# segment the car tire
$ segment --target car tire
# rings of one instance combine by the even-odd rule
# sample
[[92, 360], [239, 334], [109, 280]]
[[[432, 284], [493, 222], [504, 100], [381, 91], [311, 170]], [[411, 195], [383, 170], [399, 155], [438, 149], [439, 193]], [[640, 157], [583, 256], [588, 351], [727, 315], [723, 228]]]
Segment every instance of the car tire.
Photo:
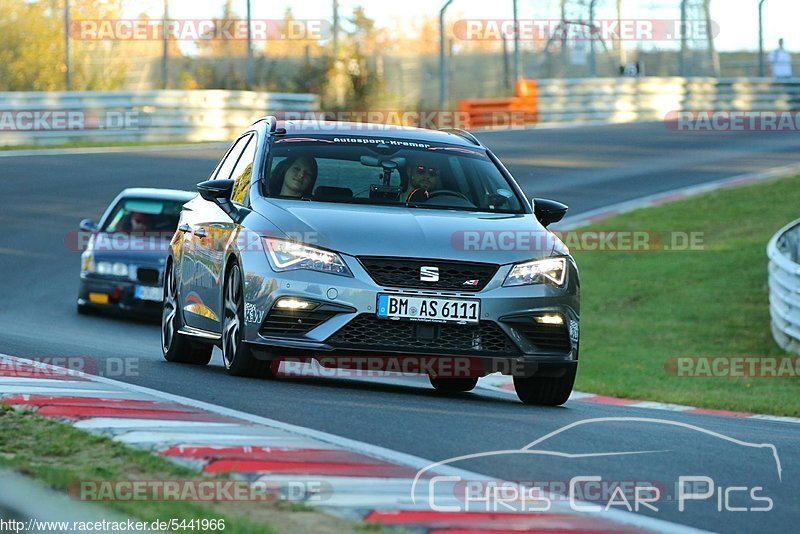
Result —
[[236, 376], [264, 378], [274, 378], [272, 362], [256, 359], [251, 350], [243, 341], [242, 332], [245, 324], [244, 317], [244, 298], [243, 281], [239, 265], [235, 261], [230, 263], [226, 274], [223, 292], [222, 353], [225, 366], [229, 374]]
[[162, 310], [161, 327], [161, 334], [162, 350], [165, 360], [170, 362], [200, 365], [205, 365], [209, 363], [213, 349], [213, 345], [195, 342], [188, 336], [179, 332], [182, 326], [182, 322], [173, 263], [167, 265], [164, 276], [164, 302]]
[[529, 377], [514, 377], [514, 385], [518, 397], [525, 405], [560, 406], [567, 401], [573, 389], [577, 368], [575, 364], [563, 368], [562, 376], [552, 377], [535, 376]]
[[78, 314], [83, 315], [92, 315], [95, 313], [95, 309], [90, 306], [83, 304], [78, 303], [76, 306], [76, 310]]
[[454, 378], [434, 377], [429, 375], [430, 384], [439, 392], [446, 393], [458, 393], [471, 391], [477, 385], [478, 377]]

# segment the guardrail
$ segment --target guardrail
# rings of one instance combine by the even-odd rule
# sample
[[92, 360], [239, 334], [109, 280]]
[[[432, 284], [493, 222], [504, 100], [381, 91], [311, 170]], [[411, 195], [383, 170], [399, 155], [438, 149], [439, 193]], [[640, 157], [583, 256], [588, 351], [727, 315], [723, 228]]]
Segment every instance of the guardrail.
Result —
[[714, 78], [644, 77], [640, 78], [624, 78], [549, 80], [539, 83], [539, 101], [540, 119], [544, 122], [604, 121], [621, 122], [652, 120], [664, 120], [668, 113], [682, 111], [791, 111], [800, 110], [800, 79], [777, 80], [762, 78]]
[[267, 93], [244, 91], [208, 90], [147, 90], [143, 91], [73, 92], [0, 92], [0, 145], [44, 145], [77, 141], [126, 142], [213, 141], [229, 140], [259, 117], [276, 112], [317, 111], [320, 105], [319, 96], [310, 94]]
[[768, 244], [767, 253], [769, 260], [769, 292], [771, 323], [773, 337], [778, 345], [785, 350], [800, 355], [800, 218], [783, 228], [772, 237]]
[[650, 121], [664, 120], [668, 113], [683, 111], [800, 111], [800, 78], [781, 80], [763, 78], [644, 77], [640, 78], [603, 78], [538, 80], [535, 107], [539, 121], [549, 123], [603, 121], [614, 122]]

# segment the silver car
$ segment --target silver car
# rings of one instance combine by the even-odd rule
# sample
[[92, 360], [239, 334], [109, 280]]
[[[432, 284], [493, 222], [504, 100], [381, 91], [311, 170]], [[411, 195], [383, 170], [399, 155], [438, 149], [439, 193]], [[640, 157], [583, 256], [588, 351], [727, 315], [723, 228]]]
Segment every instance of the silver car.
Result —
[[197, 185], [200, 194], [184, 206], [165, 267], [162, 343], [165, 358], [172, 362], [208, 364], [214, 346], [220, 346], [225, 366], [232, 375], [274, 377], [280, 362], [317, 360], [323, 367], [426, 373], [437, 390], [453, 393], [472, 390], [481, 376], [496, 372], [512, 375], [519, 399], [528, 404], [559, 405], [567, 401], [575, 379], [579, 349], [579, 281], [577, 268], [567, 248], [546, 227], [564, 217], [568, 207], [552, 200], [534, 199], [531, 203], [499, 160], [471, 134], [460, 130], [437, 131], [371, 124], [305, 121], [279, 121], [269, 116], [254, 123], [235, 141], [208, 180]]

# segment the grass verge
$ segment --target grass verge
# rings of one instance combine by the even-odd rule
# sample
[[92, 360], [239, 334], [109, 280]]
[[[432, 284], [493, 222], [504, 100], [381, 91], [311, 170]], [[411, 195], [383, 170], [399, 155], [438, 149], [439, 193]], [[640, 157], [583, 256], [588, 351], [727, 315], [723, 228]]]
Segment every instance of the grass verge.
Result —
[[621, 397], [677, 403], [709, 408], [800, 417], [800, 378], [778, 378], [679, 377], [665, 367], [670, 358], [682, 356], [721, 356], [770, 357], [787, 355], [773, 341], [770, 331], [766, 247], [768, 241], [781, 227], [800, 216], [797, 202], [800, 176], [755, 185], [722, 190], [686, 200], [624, 214], [581, 229], [595, 231], [645, 231], [667, 237], [672, 232], [702, 232], [704, 250], [596, 251], [573, 251], [582, 276], [581, 362], [576, 389]]
[[[58, 421], [39, 416], [29, 411], [16, 410], [0, 403], [0, 465], [39, 480], [55, 490], [66, 491], [77, 481], [174, 480], [225, 480], [225, 477], [208, 477], [142, 450], [131, 448], [105, 437], [88, 433]], [[118, 514], [144, 521], [179, 519], [223, 519], [225, 524], [224, 532], [245, 533], [297, 532], [323, 533], [328, 532], [358, 532], [355, 525], [340, 519], [285, 502], [237, 502], [205, 503], [186, 501], [109, 501], [96, 504], [115, 510]]]

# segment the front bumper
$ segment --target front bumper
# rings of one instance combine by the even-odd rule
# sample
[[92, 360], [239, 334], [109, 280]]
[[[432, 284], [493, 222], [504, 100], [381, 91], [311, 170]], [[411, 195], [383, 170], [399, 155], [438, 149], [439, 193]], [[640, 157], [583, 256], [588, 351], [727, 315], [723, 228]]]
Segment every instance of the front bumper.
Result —
[[[349, 360], [362, 357], [389, 358], [401, 356], [455, 358], [467, 358], [481, 364], [486, 374], [498, 371], [516, 375], [520, 371], [528, 375], [551, 366], [562, 367], [577, 364], [579, 349], [579, 283], [577, 270], [571, 258], [565, 286], [539, 285], [503, 287], [502, 283], [511, 269], [510, 265], [501, 266], [483, 290], [475, 292], [438, 291], [379, 286], [355, 258], [341, 255], [353, 274], [353, 278], [306, 271], [275, 273], [264, 259], [254, 258], [252, 266], [245, 264], [246, 323], [245, 340], [259, 359], [284, 359], [310, 357]], [[480, 325], [464, 325], [385, 320], [376, 318], [377, 299], [380, 293], [428, 297], [481, 299]], [[292, 312], [280, 312], [276, 321], [273, 305], [282, 297], [303, 298], [320, 304], [313, 316], [297, 312], [292, 322]], [[543, 325], [534, 321], [534, 317], [547, 314], [562, 316], [562, 325]]]
[[[162, 302], [140, 299], [135, 296], [137, 286], [150, 287], [162, 287], [139, 283], [124, 279], [103, 278], [96, 276], [81, 276], [77, 302], [79, 306], [89, 307], [94, 309], [112, 311], [158, 318], [162, 312]], [[97, 295], [105, 295], [104, 299], [98, 300]]]

